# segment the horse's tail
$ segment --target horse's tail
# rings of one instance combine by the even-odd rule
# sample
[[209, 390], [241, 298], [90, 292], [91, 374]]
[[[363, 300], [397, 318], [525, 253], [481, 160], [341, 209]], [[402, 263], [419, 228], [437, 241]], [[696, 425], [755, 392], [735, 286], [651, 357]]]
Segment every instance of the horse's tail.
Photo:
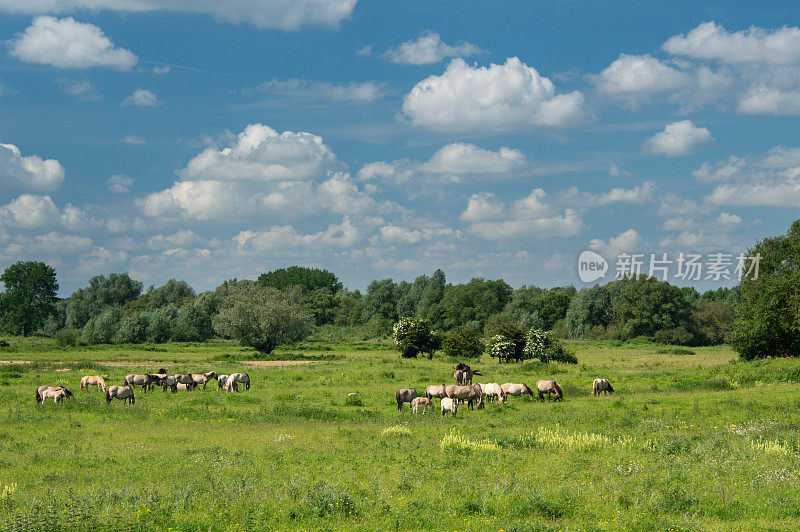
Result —
[[472, 371], [473, 375], [482, 375], [482, 373], [476, 370], [474, 370]]
[[426, 387], [425, 396], [426, 398], [430, 400], [432, 399], [432, 395], [429, 390], [429, 387]]
[[65, 393], [65, 397], [69, 398], [73, 397], [73, 396], [72, 392], [65, 387], [62, 386], [63, 389]]
[[42, 403], [42, 397], [40, 393], [38, 387], [36, 390], [36, 400], [37, 404]]
[[525, 392], [526, 393], [533, 397], [534, 395], [531, 388], [526, 384], [524, 382], [523, 384]]
[[398, 411], [402, 409], [402, 402], [400, 392], [401, 391], [397, 390], [395, 396], [396, 397], [397, 409]]
[[108, 388], [106, 388], [105, 391], [105, 398], [108, 404], [109, 403], [110, 403], [112, 399]]
[[244, 374], [247, 379], [245, 383], [246, 389], [247, 390], [251, 389], [250, 388], [250, 378], [248, 374], [246, 373]]
[[84, 388], [88, 386], [86, 383], [87, 379], [88, 378], [84, 377], [81, 380], [80, 385], [80, 389], [83, 390], [84, 390]]
[[614, 393], [614, 389], [613, 388], [610, 384], [611, 383], [607, 383], [607, 387], [609, 392], [612, 393]]

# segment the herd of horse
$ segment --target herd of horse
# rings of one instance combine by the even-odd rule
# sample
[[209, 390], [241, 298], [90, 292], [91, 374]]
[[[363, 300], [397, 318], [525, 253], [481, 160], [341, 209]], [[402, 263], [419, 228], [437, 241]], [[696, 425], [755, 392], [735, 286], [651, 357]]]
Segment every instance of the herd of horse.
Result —
[[[421, 410], [424, 415], [429, 409], [434, 410], [433, 398], [440, 398], [440, 411], [443, 416], [449, 412], [452, 416], [456, 415], [459, 404], [467, 404], [468, 410], [483, 409], [485, 400], [489, 402], [506, 403], [509, 396], [520, 396], [527, 395], [534, 397], [534, 391], [525, 383], [506, 383], [502, 385], [495, 383], [472, 383], [472, 377], [482, 373], [472, 370], [467, 364], [459, 363], [453, 376], [457, 384], [430, 385], [426, 387], [424, 396], [420, 396], [415, 388], [405, 388], [395, 391], [395, 397], [398, 411], [402, 410], [404, 404], [409, 403], [412, 413], [416, 414]], [[536, 387], [539, 399], [543, 401], [546, 394], [548, 402], [563, 400], [563, 392], [559, 384], [554, 380], [538, 380]], [[614, 390], [607, 379], [599, 378], [593, 381], [593, 395], [599, 395], [603, 393], [614, 393]]]
[[[157, 386], [162, 388], [164, 392], [192, 391], [201, 386], [205, 389], [207, 384], [212, 380], [217, 380], [217, 390], [223, 390], [227, 393], [239, 391], [239, 384], [243, 384], [246, 390], [250, 390], [250, 376], [246, 373], [233, 373], [229, 375], [218, 374], [214, 371], [203, 373], [168, 374], [166, 370], [162, 368], [157, 373], [145, 374], [129, 374], [125, 376], [121, 385], [115, 385], [107, 386], [102, 376], [94, 375], [88, 375], [83, 377], [80, 382], [80, 389], [88, 391], [92, 386], [104, 394], [107, 404], [114, 399], [119, 399], [130, 404], [135, 404], [135, 387], [140, 386], [144, 394], [152, 390]], [[36, 402], [43, 405], [46, 400], [52, 399], [55, 404], [65, 399], [74, 396], [65, 386], [49, 386], [43, 385], [36, 388]]]

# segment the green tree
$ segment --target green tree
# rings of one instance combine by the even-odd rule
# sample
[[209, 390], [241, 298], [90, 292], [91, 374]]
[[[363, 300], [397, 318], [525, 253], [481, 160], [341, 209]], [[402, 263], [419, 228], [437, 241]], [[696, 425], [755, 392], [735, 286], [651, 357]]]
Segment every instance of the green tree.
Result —
[[243, 344], [254, 348], [263, 353], [270, 353], [280, 345], [293, 343], [306, 338], [313, 332], [314, 324], [313, 318], [309, 312], [285, 292], [273, 288], [247, 284], [237, 288], [221, 302], [221, 311], [212, 320], [216, 332], [221, 336], [237, 339]]
[[336, 275], [324, 269], [312, 268], [297, 266], [291, 266], [287, 268], [277, 269], [260, 275], [258, 279], [258, 283], [263, 286], [281, 290], [295, 286], [299, 286], [309, 291], [313, 291], [321, 289], [327, 290], [331, 295], [342, 289], [342, 283], [338, 280]]
[[90, 319], [83, 328], [82, 335], [83, 340], [89, 344], [99, 344], [112, 343], [115, 339], [117, 333], [123, 316], [122, 310], [118, 307], [107, 307], [101, 312]]
[[174, 323], [172, 337], [173, 341], [184, 341], [203, 342], [213, 337], [214, 333], [211, 317], [200, 305], [191, 304], [183, 306], [179, 309]]
[[20, 261], [8, 267], [0, 276], [0, 280], [4, 283], [5, 291], [0, 297], [0, 320], [8, 331], [14, 334], [30, 335], [44, 324], [47, 317], [54, 313], [55, 309], [56, 296], [59, 286], [56, 280], [56, 273], [54, 269], [42, 262], [28, 261]]
[[430, 324], [427, 320], [409, 317], [405, 317], [400, 319], [393, 327], [393, 335], [397, 349], [399, 350], [403, 358], [415, 358], [421, 353], [427, 353], [431, 359], [433, 354], [441, 345], [441, 339], [431, 328]]
[[554, 336], [552, 332], [535, 329], [531, 329], [526, 336], [526, 344], [523, 353], [523, 358], [528, 359], [538, 359], [543, 362], [561, 362], [577, 364], [577, 359], [575, 355], [566, 350], [563, 346]]
[[512, 293], [512, 288], [502, 280], [487, 280], [480, 278], [475, 278], [465, 284], [447, 285], [441, 303], [443, 315], [443, 328], [448, 329], [474, 322], [482, 328], [491, 315], [501, 312], [509, 300]]
[[130, 305], [131, 309], [136, 310], [151, 310], [171, 305], [179, 308], [191, 302], [196, 296], [194, 289], [185, 281], [173, 279], [169, 279], [164, 285], [158, 287], [150, 286], [145, 294], [140, 297]]
[[619, 293], [613, 304], [614, 314], [619, 320], [619, 334], [622, 339], [629, 339], [639, 336], [653, 337], [657, 331], [665, 331], [682, 327], [689, 329], [691, 325], [691, 305], [686, 301], [683, 290], [664, 281], [659, 281], [652, 277], [642, 275], [615, 281], [620, 286]]
[[478, 359], [484, 352], [485, 346], [481, 338], [480, 330], [475, 327], [465, 326], [461, 326], [450, 330], [445, 335], [442, 342], [442, 350], [445, 355], [455, 358], [464, 359]]
[[364, 296], [362, 316], [363, 321], [369, 321], [373, 319], [384, 319], [397, 320], [397, 300], [396, 298], [397, 286], [393, 280], [389, 279], [377, 280], [371, 282], [368, 286], [366, 295]]
[[[739, 317], [734, 326], [732, 344], [743, 359], [752, 359], [762, 357], [795, 357], [800, 355], [800, 219], [791, 224], [787, 234], [762, 240], [748, 249], [748, 257], [760, 256], [757, 279], [754, 275], [744, 275], [738, 287], [742, 300], [738, 310]], [[747, 262], [745, 271], [754, 264], [752, 259]]]
[[492, 315], [488, 320], [484, 328], [484, 337], [493, 339], [499, 336], [503, 342], [510, 342], [513, 348], [513, 352], [509, 354], [506, 346], [499, 348], [493, 356], [503, 355], [499, 358], [512, 358], [520, 361], [522, 357], [522, 352], [525, 345], [525, 333], [523, 329], [505, 313]]
[[136, 300], [140, 295], [143, 287], [142, 283], [133, 279], [126, 273], [119, 274], [113, 272], [107, 277], [101, 275], [91, 278], [88, 287], [75, 291], [72, 295], [66, 310], [66, 325], [71, 328], [81, 328], [94, 316], [99, 314], [109, 307], [123, 307], [128, 303]]

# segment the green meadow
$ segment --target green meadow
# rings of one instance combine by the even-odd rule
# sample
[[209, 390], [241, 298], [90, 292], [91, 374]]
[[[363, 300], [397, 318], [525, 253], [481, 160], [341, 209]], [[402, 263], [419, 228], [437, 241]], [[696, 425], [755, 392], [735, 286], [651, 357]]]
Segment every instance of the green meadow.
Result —
[[[573, 342], [567, 346], [576, 353], [580, 364], [499, 364], [487, 357], [471, 365], [483, 373], [475, 382], [534, 382], [554, 377], [564, 389], [564, 402], [550, 403], [519, 397], [472, 412], [461, 406], [456, 417], [396, 411], [394, 390], [451, 381], [456, 361], [445, 358], [402, 360], [388, 343], [313, 340], [273, 354], [272, 359], [303, 361], [303, 365], [259, 365], [257, 353], [232, 343], [92, 346], [61, 349], [48, 340], [14, 338], [0, 353], [0, 360], [29, 362], [0, 365], [0, 530], [110, 529], [117, 530], [477, 530], [798, 530], [800, 521], [800, 361], [783, 359], [740, 362], [728, 346], [685, 349], [647, 343]], [[205, 390], [167, 394], [160, 389], [144, 394], [137, 388], [135, 405], [105, 401], [98, 391], [82, 392], [78, 384], [83, 375], [103, 374], [108, 384], [120, 384], [125, 373], [154, 372], [162, 366], [170, 372], [241, 371], [251, 374], [252, 389], [234, 395], [217, 391], [216, 380]], [[66, 385], [76, 397], [59, 404], [35, 405], [34, 390], [40, 384]], [[593, 397], [590, 386], [595, 377], [609, 378], [617, 393]]]

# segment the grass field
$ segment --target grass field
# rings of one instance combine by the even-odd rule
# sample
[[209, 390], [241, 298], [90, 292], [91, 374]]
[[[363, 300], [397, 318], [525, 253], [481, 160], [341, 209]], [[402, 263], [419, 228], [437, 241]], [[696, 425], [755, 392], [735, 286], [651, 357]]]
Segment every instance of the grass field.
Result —
[[[11, 339], [11, 347], [0, 350], [0, 359], [33, 363], [0, 365], [0, 529], [231, 530], [316, 529], [351, 530], [797, 530], [800, 526], [800, 361], [768, 360], [740, 364], [728, 346], [679, 351], [652, 344], [573, 343], [580, 365], [499, 365], [487, 358], [473, 365], [485, 373], [480, 382], [527, 382], [554, 377], [564, 388], [565, 401], [550, 404], [513, 396], [508, 405], [488, 405], [484, 412], [461, 408], [455, 418], [395, 411], [394, 390], [452, 381], [454, 360], [401, 360], [388, 344], [312, 342], [278, 353], [276, 358], [314, 361], [304, 365], [265, 367], [252, 364], [255, 353], [228, 342], [59, 349], [45, 339]], [[138, 394], [136, 405], [106, 404], [98, 392], [81, 393], [78, 383], [83, 374], [102, 374], [109, 384], [119, 384], [126, 373], [153, 372], [162, 366], [171, 371], [247, 371], [254, 382], [250, 391], [226, 395], [213, 384], [206, 391]], [[35, 405], [34, 390], [40, 384], [66, 384], [76, 396], [63, 404]], [[607, 377], [618, 391], [614, 396], [592, 397], [590, 384], [595, 377]], [[349, 392], [359, 392], [358, 399], [346, 401]]]

